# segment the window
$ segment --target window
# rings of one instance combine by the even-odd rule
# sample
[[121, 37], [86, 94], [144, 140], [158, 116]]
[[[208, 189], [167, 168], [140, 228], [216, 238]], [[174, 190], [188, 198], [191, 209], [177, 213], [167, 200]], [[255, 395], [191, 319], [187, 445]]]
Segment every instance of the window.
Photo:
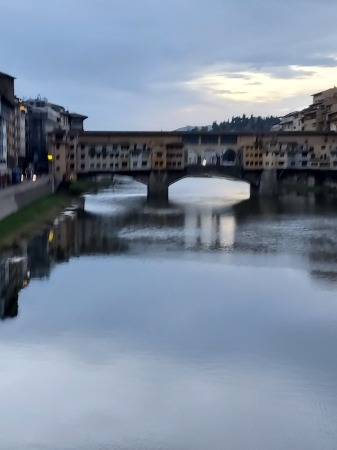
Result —
[[105, 168], [106, 168], [106, 164], [104, 163], [102, 167]]
[[74, 145], [70, 145], [70, 149], [74, 150], [72, 149], [74, 149]]
[[307, 162], [305, 161], [303, 161], [302, 164], [303, 167], [306, 167], [307, 166]]
[[70, 169], [74, 169], [74, 164], [72, 164], [74, 163], [70, 164]]
[[110, 168], [113, 168], [114, 164], [112, 163], [110, 163]]
[[60, 159], [60, 155], [56, 155], [56, 160], [59, 160]]
[[146, 167], [147, 165], [147, 161], [142, 161], [142, 167]]
[[72, 142], [74, 139], [74, 135], [72, 135], [70, 136], [69, 137]]
[[122, 162], [122, 166], [123, 168], [127, 167], [127, 162]]
[[60, 144], [56, 144], [56, 149], [60, 149]]
[[221, 144], [237, 144], [238, 141], [238, 137], [234, 135], [222, 135], [221, 134], [220, 139]]
[[133, 162], [133, 167], [137, 167], [137, 162]]
[[94, 164], [92, 162], [90, 165], [90, 168], [94, 168]]
[[199, 135], [193, 134], [187, 134], [183, 133], [181, 138], [183, 143], [186, 144], [199, 144]]
[[81, 156], [82, 161], [84, 158], [85, 160], [85, 155], [83, 153]]
[[117, 162], [115, 165], [115, 169], [118, 169], [119, 168], [119, 164]]
[[96, 157], [98, 160], [101, 156], [101, 155], [99, 152], [97, 155], [96, 153]]
[[57, 173], [58, 172], [60, 171], [60, 167], [58, 165], [56, 168]]
[[114, 149], [112, 150], [117, 150], [118, 148], [118, 144], [113, 144], [112, 148]]
[[84, 169], [85, 168], [85, 164], [81, 164], [81, 169]]
[[85, 144], [81, 144], [81, 149], [84, 150], [85, 148]]
[[74, 160], [74, 154], [71, 154], [70, 157], [71, 160]]
[[99, 163], [98, 164], [97, 162], [96, 167], [98, 170], [101, 166], [101, 164]]
[[161, 158], [163, 154], [161, 153], [163, 152], [157, 152], [156, 156], [159, 158]]

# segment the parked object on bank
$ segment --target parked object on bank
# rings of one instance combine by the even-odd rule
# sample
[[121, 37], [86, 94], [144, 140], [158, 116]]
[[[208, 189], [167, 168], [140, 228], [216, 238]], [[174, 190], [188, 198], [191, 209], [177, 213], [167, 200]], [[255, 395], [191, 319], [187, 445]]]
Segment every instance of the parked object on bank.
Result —
[[12, 184], [19, 184], [22, 180], [22, 172], [19, 170], [13, 170], [12, 173]]

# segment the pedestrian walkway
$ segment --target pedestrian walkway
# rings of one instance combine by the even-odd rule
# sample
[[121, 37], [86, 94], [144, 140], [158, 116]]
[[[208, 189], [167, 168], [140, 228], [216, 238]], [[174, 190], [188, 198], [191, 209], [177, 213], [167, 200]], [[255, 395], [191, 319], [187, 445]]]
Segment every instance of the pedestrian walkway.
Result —
[[12, 185], [0, 190], [0, 220], [17, 211], [22, 207], [37, 199], [52, 192], [52, 187], [51, 178], [48, 174], [37, 178], [35, 182], [31, 180], [27, 180], [21, 183], [14, 185]]

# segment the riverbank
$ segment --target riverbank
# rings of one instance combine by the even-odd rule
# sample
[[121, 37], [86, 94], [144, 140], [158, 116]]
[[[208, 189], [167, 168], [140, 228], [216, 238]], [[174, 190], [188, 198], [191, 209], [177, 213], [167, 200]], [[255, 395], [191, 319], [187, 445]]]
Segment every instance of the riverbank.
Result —
[[[109, 177], [103, 177], [98, 179], [88, 179], [78, 180], [74, 182], [65, 190], [52, 194], [45, 195], [41, 198], [32, 201], [26, 200], [26, 203], [29, 202], [26, 206], [16, 204], [18, 195], [17, 190], [22, 190], [22, 195], [31, 194], [31, 189], [29, 190], [23, 185], [12, 189], [12, 193], [10, 188], [3, 194], [12, 195], [11, 207], [0, 221], [0, 248], [13, 245], [19, 240], [28, 236], [45, 224], [52, 221], [56, 215], [62, 211], [74, 198], [78, 197], [87, 192], [98, 192], [99, 190], [111, 187], [114, 183], [113, 179]], [[16, 209], [20, 206], [19, 210]]]
[[71, 201], [73, 197], [64, 192], [58, 192], [34, 201], [13, 214], [0, 221], [0, 248], [12, 245], [19, 240], [28, 236], [38, 229], [44, 224], [51, 222], [59, 212], [61, 212]]

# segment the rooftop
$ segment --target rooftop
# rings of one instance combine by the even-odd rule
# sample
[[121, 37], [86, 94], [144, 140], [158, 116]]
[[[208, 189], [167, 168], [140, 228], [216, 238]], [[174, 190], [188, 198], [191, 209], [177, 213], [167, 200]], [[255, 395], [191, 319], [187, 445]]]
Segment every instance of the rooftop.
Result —
[[299, 113], [299, 111], [293, 111], [295, 112], [291, 112], [283, 116], [282, 119], [287, 118], [292, 116], [300, 114]]
[[6, 73], [2, 72], [0, 72], [0, 76], [3, 76], [13, 79], [13, 80], [16, 79], [16, 78]]
[[82, 118], [84, 120], [88, 118], [88, 116], [83, 115], [76, 113], [69, 113], [69, 116], [76, 118]]

